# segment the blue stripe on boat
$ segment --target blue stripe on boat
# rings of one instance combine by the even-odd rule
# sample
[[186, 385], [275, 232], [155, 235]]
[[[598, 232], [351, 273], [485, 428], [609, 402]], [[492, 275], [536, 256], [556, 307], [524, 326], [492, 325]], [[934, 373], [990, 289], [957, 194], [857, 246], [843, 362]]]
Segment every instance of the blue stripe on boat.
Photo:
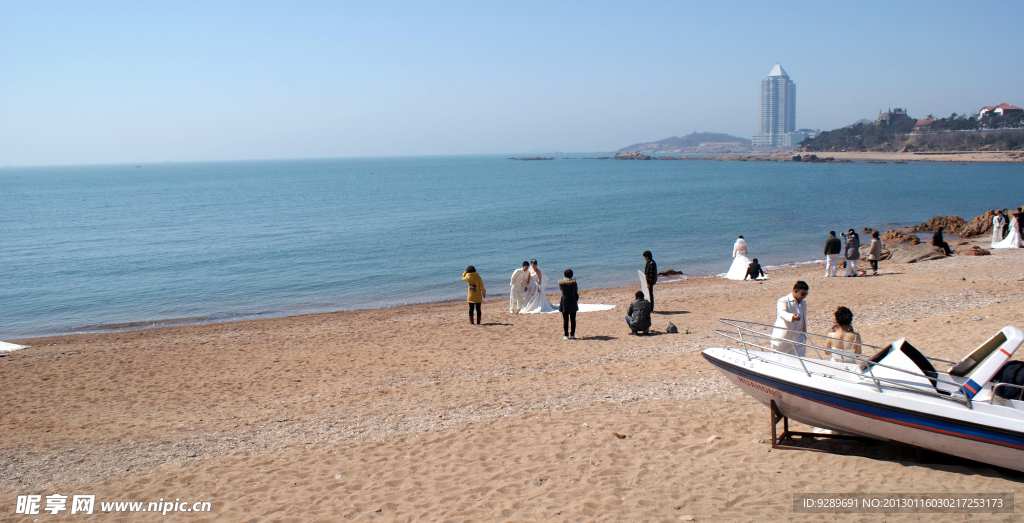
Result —
[[788, 393], [825, 405], [862, 416], [931, 432], [983, 442], [1016, 449], [1024, 450], [1024, 433], [987, 428], [976, 424], [961, 422], [933, 416], [913, 413], [905, 410], [862, 401], [809, 389], [762, 375], [756, 374], [708, 356], [702, 353], [710, 363], [727, 371], [764, 385], [780, 389]]

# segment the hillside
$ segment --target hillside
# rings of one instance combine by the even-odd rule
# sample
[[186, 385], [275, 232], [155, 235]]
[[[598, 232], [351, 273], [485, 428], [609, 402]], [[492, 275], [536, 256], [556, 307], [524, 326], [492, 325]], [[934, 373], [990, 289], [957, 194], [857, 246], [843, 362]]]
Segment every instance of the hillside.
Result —
[[750, 139], [738, 137], [722, 133], [718, 133], [702, 132], [703, 133], [692, 133], [683, 137], [679, 137], [675, 136], [658, 141], [641, 143], [634, 144], [620, 149], [619, 152], [637, 151], [648, 152], [674, 152], [684, 148], [693, 147], [697, 147], [702, 143], [729, 143], [734, 142], [738, 143], [743, 147], [748, 147], [752, 144]]

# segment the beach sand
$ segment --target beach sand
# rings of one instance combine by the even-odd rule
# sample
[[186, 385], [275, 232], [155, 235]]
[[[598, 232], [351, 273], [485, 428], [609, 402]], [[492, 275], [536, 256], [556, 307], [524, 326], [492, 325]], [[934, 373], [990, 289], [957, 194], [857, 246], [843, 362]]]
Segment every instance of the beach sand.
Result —
[[[583, 303], [615, 303], [615, 310], [579, 314], [578, 341], [562, 340], [560, 314], [511, 316], [505, 299], [484, 302], [484, 326], [469, 325], [463, 302], [111, 333], [14, 340], [31, 347], [0, 358], [3, 398], [0, 409], [0, 521], [32, 521], [34, 517], [14, 514], [18, 494], [94, 494], [99, 501], [210, 501], [209, 513], [174, 514], [180, 521], [540, 521], [761, 521], [772, 518], [794, 521], [860, 521], [977, 520], [978, 515], [862, 514], [801, 514], [792, 511], [794, 493], [1017, 492], [1021, 474], [932, 455], [922, 459], [901, 450], [894, 458], [867, 446], [838, 446], [838, 453], [769, 449], [769, 409], [741, 393], [700, 356], [700, 349], [726, 342], [712, 332], [722, 317], [773, 323], [776, 303], [798, 278], [809, 282], [809, 330], [825, 332], [837, 305], [850, 307], [866, 343], [882, 345], [904, 335], [927, 355], [957, 360], [1005, 325], [1024, 326], [1024, 250], [981, 257], [957, 257], [903, 266], [882, 262], [879, 277], [825, 279], [821, 265], [777, 270], [762, 284], [705, 278], [657, 284], [653, 336], [630, 336], [623, 318], [635, 288], [583, 290]], [[152, 513], [111, 513], [92, 520], [152, 521]], [[1014, 514], [980, 515], [986, 521], [1014, 521]], [[67, 513], [39, 515], [40, 521], [75, 519]], [[692, 334], [664, 334], [669, 321]]]
[[793, 152], [776, 153], [773, 157], [787, 160], [798, 154], [806, 155], [813, 154], [821, 158], [832, 157], [838, 160], [840, 159], [856, 161], [920, 161], [943, 162], [1024, 162], [1024, 151], [1012, 152], [981, 152], [977, 151], [967, 152], [934, 153], [890, 152], [867, 151], [863, 152], [803, 152], [797, 151]]

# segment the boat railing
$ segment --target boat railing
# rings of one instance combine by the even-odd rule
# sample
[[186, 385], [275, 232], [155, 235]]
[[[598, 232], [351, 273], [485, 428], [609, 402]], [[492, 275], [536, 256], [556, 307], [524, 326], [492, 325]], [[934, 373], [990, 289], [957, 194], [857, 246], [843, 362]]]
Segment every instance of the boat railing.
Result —
[[1024, 385], [1018, 385], [1010, 383], [997, 383], [993, 386], [992, 393], [992, 398], [989, 400], [992, 405], [997, 395], [997, 390], [1001, 387], [1015, 388], [1019, 390], [1018, 399], [1024, 398]]
[[[714, 330], [717, 334], [740, 343], [748, 360], [752, 359], [749, 352], [751, 345], [760, 351], [769, 352], [797, 359], [806, 374], [810, 377], [812, 373], [807, 366], [807, 362], [852, 375], [857, 375], [847, 368], [834, 365], [830, 359], [822, 357], [822, 353], [833, 354], [856, 361], [861, 372], [867, 371], [878, 392], [883, 392], [881, 384], [913, 392], [920, 393], [963, 404], [973, 409], [971, 399], [962, 392], [960, 384], [937, 373], [936, 376], [924, 376], [932, 382], [940, 382], [951, 387], [953, 391], [944, 391], [949, 394], [939, 393], [936, 387], [926, 388], [912, 384], [876, 376], [873, 369], [878, 366], [919, 378], [923, 375], [892, 366], [873, 361], [869, 358], [852, 352], [789, 339], [782, 340], [787, 344], [798, 345], [815, 351], [820, 358], [811, 358], [777, 350], [771, 346], [771, 340], [781, 340], [776, 336], [755, 330], [752, 326], [795, 332], [809, 337], [824, 338], [830, 342], [836, 340], [827, 336], [740, 320], [720, 319], [720, 321], [736, 329], [735, 335], [730, 331]], [[859, 346], [880, 350], [885, 348], [859, 342]], [[946, 360], [926, 357], [928, 360], [953, 364]], [[767, 346], [760, 344], [758, 340], [767, 341]]]

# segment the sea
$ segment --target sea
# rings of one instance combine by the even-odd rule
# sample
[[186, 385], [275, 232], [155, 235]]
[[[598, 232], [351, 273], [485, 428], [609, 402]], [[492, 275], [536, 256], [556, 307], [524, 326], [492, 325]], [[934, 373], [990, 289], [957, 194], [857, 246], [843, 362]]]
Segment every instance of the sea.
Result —
[[510, 160], [517, 155], [327, 159], [0, 168], [0, 339], [226, 321], [465, 299], [461, 272], [472, 264], [483, 277], [489, 297], [507, 296], [509, 276], [525, 260], [536, 259], [552, 282], [570, 267], [583, 290], [637, 284], [645, 250], [651, 250], [660, 270], [675, 269], [689, 277], [718, 275], [729, 269], [733, 240], [743, 234], [753, 257], [769, 268], [819, 261], [828, 230], [884, 229], [920, 223], [938, 214], [972, 217], [992, 208], [1014, 208], [1024, 204], [1024, 165], [988, 163], [813, 163], [721, 161], [626, 161], [587, 159], [598, 155], [573, 154], [537, 161]]

